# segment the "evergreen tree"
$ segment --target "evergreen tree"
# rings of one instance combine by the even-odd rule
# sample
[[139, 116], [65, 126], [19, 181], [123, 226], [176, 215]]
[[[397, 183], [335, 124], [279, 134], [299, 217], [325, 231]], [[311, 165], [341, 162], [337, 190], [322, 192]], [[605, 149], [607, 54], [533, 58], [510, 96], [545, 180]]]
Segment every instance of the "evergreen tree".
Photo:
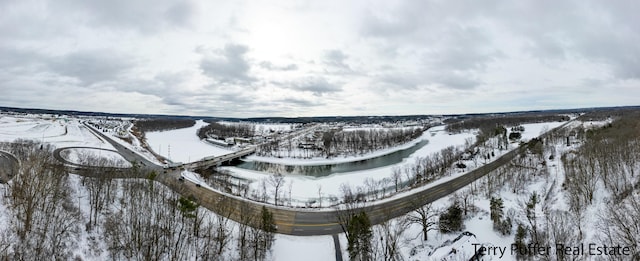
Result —
[[370, 220], [365, 212], [361, 212], [358, 214], [352, 215], [349, 223], [347, 228], [349, 236], [348, 241], [348, 250], [351, 260], [371, 260], [371, 245], [372, 233]]
[[180, 197], [178, 203], [178, 209], [180, 210], [184, 217], [189, 218], [193, 218], [197, 215], [194, 214], [196, 211], [199, 205], [195, 202], [189, 199], [182, 197]]
[[456, 231], [460, 231], [462, 228], [462, 210], [460, 206], [458, 201], [455, 201], [445, 212], [440, 215], [439, 223], [440, 231], [446, 233]]
[[503, 209], [504, 207], [503, 202], [501, 198], [496, 198], [492, 197], [490, 200], [490, 211], [491, 211], [490, 215], [495, 227], [501, 220], [503, 216]]
[[526, 214], [527, 220], [528, 220], [531, 227], [531, 233], [532, 239], [534, 242], [538, 242], [537, 225], [536, 205], [540, 202], [539, 201], [537, 194], [535, 192], [530, 195], [530, 198], [526, 205]]
[[512, 221], [510, 217], [506, 217], [499, 225], [498, 230], [502, 235], [508, 235], [511, 233], [512, 225]]
[[502, 234], [507, 235], [511, 233], [512, 223], [511, 218], [509, 217], [504, 218], [504, 206], [503, 202], [501, 198], [496, 198], [492, 197], [490, 201], [491, 220], [493, 221], [493, 225], [494, 229], [498, 231]]
[[526, 235], [526, 231], [525, 227], [521, 224], [518, 224], [518, 226], [514, 240], [514, 245], [516, 248], [516, 254], [518, 258], [518, 259], [522, 259], [526, 254], [526, 247], [525, 243]]
[[264, 248], [269, 250], [274, 240], [274, 233], [276, 232], [277, 228], [274, 221], [273, 214], [264, 206], [262, 207], [261, 216], [261, 227], [260, 227], [265, 233]]

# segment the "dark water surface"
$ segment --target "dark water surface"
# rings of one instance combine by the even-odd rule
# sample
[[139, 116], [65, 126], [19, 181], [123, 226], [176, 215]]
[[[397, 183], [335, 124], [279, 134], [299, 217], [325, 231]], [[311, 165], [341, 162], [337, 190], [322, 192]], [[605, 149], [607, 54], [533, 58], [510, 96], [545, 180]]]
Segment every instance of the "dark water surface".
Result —
[[402, 162], [402, 160], [406, 158], [427, 144], [428, 144], [428, 140], [423, 140], [411, 147], [374, 158], [351, 162], [340, 163], [327, 165], [316, 165], [312, 166], [294, 165], [287, 165], [283, 164], [254, 161], [246, 161], [239, 164], [235, 167], [251, 170], [272, 173], [276, 173], [322, 177], [336, 173], [340, 173], [365, 170], [382, 167]]

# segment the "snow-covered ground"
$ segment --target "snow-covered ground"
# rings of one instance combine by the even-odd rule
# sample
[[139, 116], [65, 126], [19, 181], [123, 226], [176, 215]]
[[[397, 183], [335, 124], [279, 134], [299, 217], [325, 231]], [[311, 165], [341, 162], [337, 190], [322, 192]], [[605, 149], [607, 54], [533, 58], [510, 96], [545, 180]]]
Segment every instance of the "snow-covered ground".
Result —
[[[546, 132], [563, 124], [567, 122], [549, 122], [545, 123], [522, 124], [522, 125], [525, 129], [524, 133], [523, 131], [521, 140], [523, 141], [527, 141], [531, 139], [539, 136], [545, 132]], [[507, 130], [510, 132], [510, 129]]]
[[[272, 260], [295, 260], [316, 261], [335, 260], [335, 250], [333, 240], [331, 236], [320, 236], [300, 237], [276, 234], [274, 245], [272, 247]], [[342, 256], [344, 260], [348, 260], [348, 256], [346, 257]]]
[[288, 132], [293, 130], [296, 125], [292, 124], [280, 123], [254, 123], [254, 127], [257, 134], [260, 135], [267, 135], [273, 132]]
[[233, 150], [216, 146], [200, 140], [196, 134], [198, 129], [209, 124], [201, 120], [198, 120], [195, 125], [191, 127], [167, 131], [155, 132], [149, 132], [145, 134], [147, 140], [147, 144], [157, 153], [175, 162], [183, 162], [183, 163], [196, 161], [209, 156], [218, 156], [234, 152]]
[[80, 123], [80, 120], [72, 118], [59, 118], [47, 115], [26, 115], [24, 116], [2, 116], [0, 119], [0, 141], [5, 142], [12, 142], [18, 139], [27, 139], [52, 144], [56, 147], [62, 147], [83, 146], [110, 149], [114, 149], [110, 144], [101, 140]]

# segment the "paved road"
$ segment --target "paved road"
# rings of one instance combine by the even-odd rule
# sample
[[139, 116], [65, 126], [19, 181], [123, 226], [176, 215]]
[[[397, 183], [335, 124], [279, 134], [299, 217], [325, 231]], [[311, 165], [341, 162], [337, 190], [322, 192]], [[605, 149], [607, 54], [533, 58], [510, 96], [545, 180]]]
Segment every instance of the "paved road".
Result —
[[11, 154], [7, 152], [4, 151], [0, 151], [0, 183], [7, 183], [11, 178], [17, 174], [19, 166], [19, 162], [17, 158]]
[[87, 166], [79, 164], [69, 161], [62, 156], [62, 152], [66, 150], [73, 149], [91, 149], [107, 151], [119, 153], [120, 152], [109, 149], [91, 147], [77, 146], [72, 147], [68, 147], [58, 148], [54, 150], [53, 155], [55, 159], [64, 164], [71, 173], [77, 174], [85, 176], [96, 177], [103, 177], [107, 174], [109, 178], [144, 178], [147, 176], [141, 172], [137, 174], [127, 170], [131, 168], [107, 167], [95, 167]]
[[339, 240], [339, 236], [338, 234], [334, 234], [333, 236], [332, 234], [333, 242], [334, 242], [335, 256], [336, 261], [343, 261], [342, 253], [340, 244]]
[[[180, 170], [168, 170], [151, 162], [101, 133], [90, 128], [106, 141], [112, 144], [125, 159], [134, 162], [143, 162], [141, 168], [148, 171], [154, 171], [160, 174], [155, 179], [176, 192], [186, 197], [194, 197], [200, 205], [217, 213], [227, 216], [232, 219], [239, 222], [249, 216], [258, 217], [263, 205], [272, 212], [278, 228], [278, 232], [283, 234], [303, 236], [320, 235], [329, 235], [343, 233], [342, 229], [337, 219], [337, 212], [333, 210], [326, 210], [322, 211], [316, 210], [285, 208], [245, 200], [241, 198], [220, 193], [201, 187], [187, 180], [181, 182], [177, 179], [180, 175]], [[370, 216], [372, 224], [377, 224], [390, 219], [401, 216], [412, 211], [416, 208], [450, 194], [474, 181], [502, 165], [507, 163], [522, 151], [525, 146], [519, 147], [521, 148], [507, 153], [499, 158], [468, 173], [452, 180], [418, 192], [399, 198], [385, 201], [375, 205], [361, 208]], [[140, 173], [136, 178], [146, 177], [145, 173]]]
[[97, 135], [100, 139], [109, 143], [127, 160], [131, 162], [135, 162], [139, 164], [139, 166], [143, 169], [156, 171], [157, 172], [163, 170], [163, 167], [158, 165], [144, 157], [131, 150], [125, 146], [113, 140], [109, 136], [105, 135], [100, 131], [85, 123], [85, 126], [93, 133]]
[[250, 147], [235, 152], [218, 156], [212, 157], [208, 157], [202, 160], [197, 161], [183, 164], [179, 167], [183, 168], [192, 169], [205, 169], [222, 164], [222, 163], [227, 162], [249, 155], [254, 153], [256, 149], [255, 147]]

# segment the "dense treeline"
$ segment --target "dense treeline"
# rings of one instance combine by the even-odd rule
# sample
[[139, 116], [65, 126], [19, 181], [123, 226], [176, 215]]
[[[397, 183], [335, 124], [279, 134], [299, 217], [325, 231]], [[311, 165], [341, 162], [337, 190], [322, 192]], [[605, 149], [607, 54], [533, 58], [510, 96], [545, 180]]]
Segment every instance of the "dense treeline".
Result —
[[195, 120], [191, 119], [171, 118], [161, 118], [159, 119], [149, 119], [139, 120], [135, 122], [135, 126], [139, 131], [143, 132], [161, 131], [192, 127], [195, 125]]
[[577, 120], [588, 121], [599, 121], [608, 119], [613, 118], [620, 118], [628, 116], [632, 116], [637, 113], [639, 109], [636, 107], [621, 107], [619, 108], [612, 108], [604, 110], [595, 110], [587, 112], [580, 116]]
[[454, 133], [466, 130], [479, 129], [490, 130], [496, 128], [496, 126], [504, 126], [508, 127], [515, 126], [522, 124], [558, 121], [565, 121], [569, 120], [569, 117], [564, 115], [548, 114], [537, 114], [533, 115], [506, 115], [508, 116], [479, 117], [471, 118], [452, 123], [446, 126], [446, 130]]
[[227, 124], [229, 125], [213, 122], [208, 125], [200, 128], [197, 132], [198, 137], [202, 139], [209, 137], [219, 138], [221, 139], [233, 137], [250, 137], [254, 136], [255, 132], [255, 126], [251, 124], [247, 123], [239, 123]]
[[408, 142], [419, 137], [422, 133], [422, 129], [416, 128], [411, 128], [409, 129], [397, 129], [381, 130], [377, 129], [348, 131], [340, 131], [336, 133], [330, 132], [322, 137], [323, 141], [323, 144], [328, 155], [339, 154], [343, 154], [347, 155], [352, 154], [362, 154], [372, 152], [377, 150], [384, 149]]
[[[341, 130], [327, 130], [320, 135], [316, 135], [308, 144], [313, 144], [313, 148], [309, 149], [304, 149], [300, 156], [305, 158], [316, 157], [330, 157], [356, 155], [360, 155], [378, 150], [389, 148], [406, 143], [419, 137], [423, 133], [422, 128], [402, 128], [398, 129], [376, 129], [347, 131]], [[279, 156], [286, 155], [291, 158], [292, 153], [295, 148], [295, 144], [290, 140], [272, 140], [272, 141], [264, 143], [257, 147], [256, 154], [262, 156]]]

